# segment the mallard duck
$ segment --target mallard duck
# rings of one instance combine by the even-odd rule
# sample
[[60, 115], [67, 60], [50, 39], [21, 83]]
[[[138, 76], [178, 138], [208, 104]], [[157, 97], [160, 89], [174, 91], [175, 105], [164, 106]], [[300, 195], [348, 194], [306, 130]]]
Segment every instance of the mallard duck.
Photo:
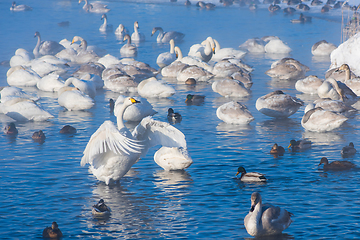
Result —
[[169, 122], [172, 123], [177, 123], [181, 122], [182, 118], [181, 114], [180, 114], [176, 112], [173, 112], [175, 111], [171, 108], [168, 109], [168, 113], [167, 117]]
[[240, 173], [241, 173], [240, 180], [246, 182], [263, 182], [267, 181], [266, 177], [262, 174], [257, 172], [251, 172], [247, 173], [244, 167], [239, 167], [237, 172], [236, 175], [236, 176]]
[[292, 222], [291, 217], [293, 214], [284, 209], [282, 209], [279, 207], [273, 206], [270, 204], [262, 204], [262, 199], [260, 193], [254, 192], [251, 196], [251, 208], [249, 212], [244, 219], [244, 225], [248, 233], [252, 236], [259, 236], [280, 234], [287, 228], [289, 227]]
[[13, 123], [11, 123], [4, 128], [4, 133], [8, 135], [14, 135], [18, 134], [18, 129], [17, 131], [15, 124]]
[[329, 163], [327, 158], [326, 157], [322, 157], [320, 162], [318, 166], [319, 166], [322, 164], [324, 164], [323, 169], [326, 170], [347, 170], [355, 167], [355, 164], [351, 163], [353, 162], [345, 161], [334, 161], [330, 163]]
[[69, 125], [65, 125], [60, 131], [61, 134], [75, 134], [77, 130], [75, 130], [77, 129]]
[[34, 132], [32, 136], [32, 138], [34, 141], [43, 142], [45, 139], [46, 138], [45, 135], [42, 130], [41, 130]]
[[276, 142], [272, 147], [270, 151], [270, 154], [275, 154], [281, 156], [283, 156], [284, 152], [285, 154], [285, 150], [282, 146], [278, 146], [278, 145]]
[[293, 139], [292, 141], [291, 139], [289, 146], [288, 145], [289, 150], [291, 148], [292, 151], [296, 151], [303, 150], [310, 148], [311, 148], [311, 141], [305, 140], [297, 140], [297, 141]]
[[104, 218], [109, 216], [111, 211], [111, 210], [105, 203], [103, 199], [100, 199], [98, 203], [94, 205], [93, 204], [92, 213], [95, 218]]
[[350, 142], [348, 146], [343, 147], [341, 151], [341, 155], [344, 157], [348, 157], [354, 155], [356, 152], [356, 148], [355, 150], [353, 142]]
[[186, 104], [191, 105], [196, 105], [200, 104], [204, 102], [205, 96], [201, 95], [196, 95], [188, 94], [186, 97], [186, 101], [185, 99]]
[[51, 227], [46, 227], [43, 231], [43, 238], [60, 239], [63, 235], [61, 231], [58, 227], [58, 224], [55, 222], [53, 222]]

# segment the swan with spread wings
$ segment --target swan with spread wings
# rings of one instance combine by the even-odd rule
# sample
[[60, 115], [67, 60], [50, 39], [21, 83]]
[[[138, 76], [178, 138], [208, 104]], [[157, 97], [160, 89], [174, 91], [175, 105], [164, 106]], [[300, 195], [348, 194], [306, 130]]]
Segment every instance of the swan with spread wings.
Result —
[[125, 126], [123, 122], [123, 115], [127, 107], [140, 102], [133, 98], [129, 97], [124, 100], [123, 106], [118, 110], [117, 117], [117, 128], [112, 121], [105, 121], [91, 137], [83, 153], [84, 154], [81, 160], [81, 165], [90, 164], [89, 170], [98, 180], [103, 181], [107, 184], [120, 180], [139, 159], [142, 155], [145, 156], [149, 148], [158, 145], [169, 147], [181, 147], [186, 149], [186, 142], [184, 134], [174, 127], [167, 123], [155, 120], [150, 117], [144, 118], [136, 127], [132, 133]]

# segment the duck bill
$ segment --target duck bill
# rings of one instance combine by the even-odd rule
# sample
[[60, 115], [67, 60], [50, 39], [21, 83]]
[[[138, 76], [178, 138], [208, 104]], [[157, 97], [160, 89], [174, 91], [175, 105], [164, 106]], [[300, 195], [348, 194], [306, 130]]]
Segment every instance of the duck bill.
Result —
[[289, 144], [288, 148], [290, 148], [292, 145], [293, 144]]
[[241, 172], [237, 172], [235, 176], [236, 176]]

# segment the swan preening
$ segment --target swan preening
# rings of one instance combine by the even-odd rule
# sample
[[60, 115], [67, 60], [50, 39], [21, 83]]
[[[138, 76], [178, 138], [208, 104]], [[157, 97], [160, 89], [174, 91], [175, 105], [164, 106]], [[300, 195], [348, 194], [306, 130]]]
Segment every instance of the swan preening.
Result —
[[145, 155], [150, 147], [158, 145], [162, 145], [168, 147], [181, 147], [186, 149], [186, 142], [184, 134], [174, 127], [167, 123], [154, 120], [150, 117], [144, 118], [137, 126], [132, 133], [125, 126], [123, 122], [123, 116], [126, 108], [139, 102], [133, 98], [129, 97], [124, 100], [122, 107], [117, 111], [117, 127], [110, 121], [105, 121], [91, 137], [84, 151], [84, 155], [81, 160], [81, 165], [90, 164], [90, 170], [98, 180], [103, 181], [107, 184], [121, 179], [139, 159], [141, 155]]

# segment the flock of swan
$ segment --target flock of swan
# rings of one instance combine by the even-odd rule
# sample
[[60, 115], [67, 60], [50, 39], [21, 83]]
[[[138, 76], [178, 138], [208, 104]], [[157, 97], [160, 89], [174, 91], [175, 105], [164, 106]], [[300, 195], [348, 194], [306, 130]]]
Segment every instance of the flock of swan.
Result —
[[[26, 49], [18, 49], [10, 60], [10, 69], [7, 71], [7, 87], [1, 88], [0, 112], [10, 118], [9, 121], [45, 121], [55, 117], [38, 104], [39, 97], [27, 93], [20, 88], [33, 87], [45, 92], [56, 92], [58, 94], [58, 104], [69, 111], [86, 111], [95, 105], [95, 97], [98, 89], [105, 89], [119, 94], [131, 95], [137, 93], [140, 97], [126, 97], [121, 95], [112, 103], [117, 122], [106, 121], [92, 134], [84, 150], [81, 165], [88, 164], [90, 172], [99, 180], [108, 184], [119, 181], [141, 157], [145, 155], [151, 147], [161, 145], [162, 147], [154, 154], [154, 161], [166, 171], [187, 169], [193, 162], [187, 149], [185, 135], [174, 126], [181, 121], [181, 115], [169, 107], [168, 124], [152, 118], [156, 112], [147, 100], [148, 98], [167, 98], [176, 94], [175, 89], [165, 81], [168, 78], [176, 79], [179, 84], [183, 84], [191, 79], [193, 81], [210, 83], [213, 91], [227, 98], [242, 98], [252, 94], [251, 89], [253, 83], [250, 74], [254, 69], [243, 62], [242, 59], [248, 53], [291, 53], [291, 48], [276, 36], [250, 39], [239, 46], [239, 49], [222, 48], [217, 40], [209, 36], [203, 42], [191, 46], [186, 57], [176, 43], [182, 41], [185, 35], [177, 31], [165, 32], [161, 27], [156, 27], [152, 30], [152, 35], [159, 31], [156, 42], [169, 44], [169, 51], [158, 55], [156, 62], [160, 69], [150, 68], [149, 63], [139, 62], [133, 58], [139, 54], [135, 42], [138, 44], [145, 41], [145, 35], [139, 31], [139, 22], [134, 23], [134, 32], [132, 34], [121, 23], [114, 33], [127, 42], [119, 50], [122, 58], [106, 54], [95, 46], [89, 46], [86, 40], [79, 36], [74, 36], [71, 42], [66, 39], [59, 41], [42, 41], [39, 31], [33, 36], [38, 40], [31, 54]], [[328, 132], [340, 127], [348, 118], [358, 111], [352, 105], [358, 101], [360, 92], [360, 78], [353, 74], [348, 64], [329, 70], [323, 79], [313, 75], [305, 77], [309, 68], [293, 58], [283, 58], [273, 63], [264, 74], [283, 81], [296, 80], [295, 89], [305, 94], [318, 95], [319, 99], [306, 106], [301, 124], [307, 131]], [[261, 195], [256, 192], [251, 195], [251, 208], [243, 223], [251, 236], [279, 234], [291, 224], [291, 213], [284, 209], [262, 203]], [[298, 98], [289, 95], [280, 90], [273, 91], [257, 99], [255, 108], [263, 114], [274, 118], [287, 118], [304, 106], [304, 102]], [[230, 101], [218, 107], [215, 113], [219, 119], [229, 124], [248, 124], [255, 119], [246, 106], [239, 101]], [[106, 14], [110, 9], [102, 3], [89, 3], [87, 0], [79, 0], [79, 3], [85, 1], [84, 10], [87, 12], [102, 13], [103, 24], [100, 26], [99, 32], [113, 32], [113, 27], [107, 23]], [[323, 40], [314, 44], [311, 51], [313, 55], [330, 55], [337, 47]], [[246, 172], [245, 168], [239, 167], [237, 174], [241, 173], [241, 181], [266, 181], [266, 178], [258, 172]], [[345, 169], [354, 165], [346, 161], [329, 163], [326, 158], [322, 159], [319, 165], [324, 164], [324, 169], [337, 169], [344, 167]], [[188, 95], [186, 102], [204, 102], [204, 96]], [[125, 126], [124, 121], [135, 121], [139, 123], [132, 132]], [[31, 10], [29, 7], [13, 3], [13, 11]], [[13, 123], [7, 129], [8, 134], [18, 134]], [[56, 222], [46, 233], [58, 228]], [[344, 151], [350, 152], [354, 150], [354, 144]], [[293, 143], [293, 146], [300, 146], [300, 143]], [[279, 146], [272, 147], [277, 151]], [[15, 10], [21, 6], [23, 10]]]

